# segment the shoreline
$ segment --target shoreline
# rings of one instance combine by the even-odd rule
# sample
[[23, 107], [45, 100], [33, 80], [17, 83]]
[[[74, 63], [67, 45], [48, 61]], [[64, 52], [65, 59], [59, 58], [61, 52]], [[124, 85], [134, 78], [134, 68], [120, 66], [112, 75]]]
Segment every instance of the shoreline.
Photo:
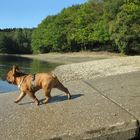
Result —
[[106, 77], [108, 76], [121, 74], [133, 72], [140, 71], [140, 56], [131, 56], [127, 57], [121, 57], [106, 59], [92, 61], [77, 63], [69, 64], [65, 65], [61, 65], [55, 68], [54, 73], [58, 76], [60, 80], [65, 82], [69, 81], [78, 80], [85, 80], [98, 78], [102, 77]]
[[45, 54], [29, 55], [12, 55], [15, 56], [22, 57], [32, 59], [36, 59], [38, 60], [52, 62], [57, 63], [61, 63], [62, 65], [56, 67], [52, 72], [54, 72], [62, 82], [72, 81], [75, 80], [79, 80], [83, 79], [84, 80], [97, 78], [120, 74], [138, 71], [140, 70], [140, 56], [122, 56], [119, 54], [110, 53], [106, 52], [98, 52], [100, 53], [92, 52], [80, 52], [74, 53], [76, 52], [72, 53], [49, 53]]
[[96, 52], [78, 52], [76, 53], [52, 53], [33, 55], [12, 55], [14, 56], [27, 58], [31, 59], [35, 59], [43, 61], [58, 63], [61, 63], [62, 65], [56, 67], [52, 72], [56, 74], [60, 80], [60, 81], [64, 82], [83, 79], [84, 80], [97, 78], [120, 74], [138, 71], [140, 70], [140, 56], [122, 56], [119, 54], [110, 53], [106, 52], [94, 53]]
[[23, 57], [35, 59], [39, 59], [39, 60], [52, 62], [57, 63], [70, 64], [74, 63], [78, 63], [90, 61], [105, 59], [113, 58], [118, 57], [122, 57], [121, 55], [112, 53], [104, 52], [97, 52], [99, 53], [95, 52], [74, 52], [72, 53], [50, 53], [46, 54], [30, 55], [23, 55]]
[[[54, 63], [59, 63], [66, 64], [77, 63], [90, 61], [106, 59], [113, 58], [124, 57], [126, 56], [121, 55], [121, 54], [105, 52], [72, 52], [68, 53], [53, 53], [37, 54], [9, 54], [12, 56], [22, 57], [24, 58], [35, 59], [43, 61], [46, 61]], [[2, 54], [5, 55], [9, 55], [7, 54]], [[0, 55], [2, 55], [1, 53]]]
[[106, 52], [98, 52], [100, 53], [94, 52], [78, 52], [76, 53], [50, 53], [46, 54], [30, 55], [21, 55], [21, 57], [29, 58], [32, 59], [36, 59], [44, 61], [55, 62], [62, 63], [62, 65], [56, 67], [53, 71], [58, 77], [61, 80], [59, 81], [66, 82], [76, 80], [83, 80], [99, 78], [108, 76], [121, 74], [133, 72], [138, 71], [140, 71], [140, 56], [126, 56], [119, 54], [110, 53]]

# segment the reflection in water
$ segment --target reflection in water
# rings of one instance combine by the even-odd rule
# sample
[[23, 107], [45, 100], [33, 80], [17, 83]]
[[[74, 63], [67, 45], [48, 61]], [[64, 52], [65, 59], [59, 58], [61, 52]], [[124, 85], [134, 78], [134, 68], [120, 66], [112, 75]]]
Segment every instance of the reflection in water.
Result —
[[34, 59], [29, 59], [20, 57], [10, 56], [6, 56], [0, 55], [0, 93], [2, 92], [6, 92], [12, 90], [12, 86], [14, 91], [15, 89], [15, 87], [10, 85], [6, 82], [5, 81], [7, 72], [12, 68], [13, 64], [14, 64], [19, 66], [23, 72], [27, 73], [31, 73], [46, 72], [53, 70], [56, 66], [61, 65], [57, 63], [50, 63]]

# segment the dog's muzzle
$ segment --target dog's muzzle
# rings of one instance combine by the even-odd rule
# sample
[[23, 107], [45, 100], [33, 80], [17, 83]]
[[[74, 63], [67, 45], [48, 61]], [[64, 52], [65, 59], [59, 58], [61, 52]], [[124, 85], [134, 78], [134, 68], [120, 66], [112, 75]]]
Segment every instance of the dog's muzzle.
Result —
[[8, 83], [11, 84], [12, 84], [12, 82], [7, 80]]

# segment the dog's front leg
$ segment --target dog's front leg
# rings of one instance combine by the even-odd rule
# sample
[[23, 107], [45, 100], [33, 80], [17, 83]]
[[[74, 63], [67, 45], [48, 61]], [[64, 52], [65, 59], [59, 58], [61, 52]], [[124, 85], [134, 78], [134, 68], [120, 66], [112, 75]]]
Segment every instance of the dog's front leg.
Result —
[[27, 94], [25, 92], [21, 92], [17, 99], [16, 98], [15, 103], [17, 103], [22, 100], [22, 98]]

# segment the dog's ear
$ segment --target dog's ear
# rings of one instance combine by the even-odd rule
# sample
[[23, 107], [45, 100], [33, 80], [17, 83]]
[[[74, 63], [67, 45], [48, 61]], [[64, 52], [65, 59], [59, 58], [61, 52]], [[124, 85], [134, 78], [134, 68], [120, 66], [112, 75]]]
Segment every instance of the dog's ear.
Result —
[[13, 66], [13, 70], [12, 68], [13, 74], [14, 76], [16, 72], [20, 70], [18, 66], [14, 65]]
[[13, 65], [12, 71], [13, 73], [14, 76], [16, 72], [16, 65]]

